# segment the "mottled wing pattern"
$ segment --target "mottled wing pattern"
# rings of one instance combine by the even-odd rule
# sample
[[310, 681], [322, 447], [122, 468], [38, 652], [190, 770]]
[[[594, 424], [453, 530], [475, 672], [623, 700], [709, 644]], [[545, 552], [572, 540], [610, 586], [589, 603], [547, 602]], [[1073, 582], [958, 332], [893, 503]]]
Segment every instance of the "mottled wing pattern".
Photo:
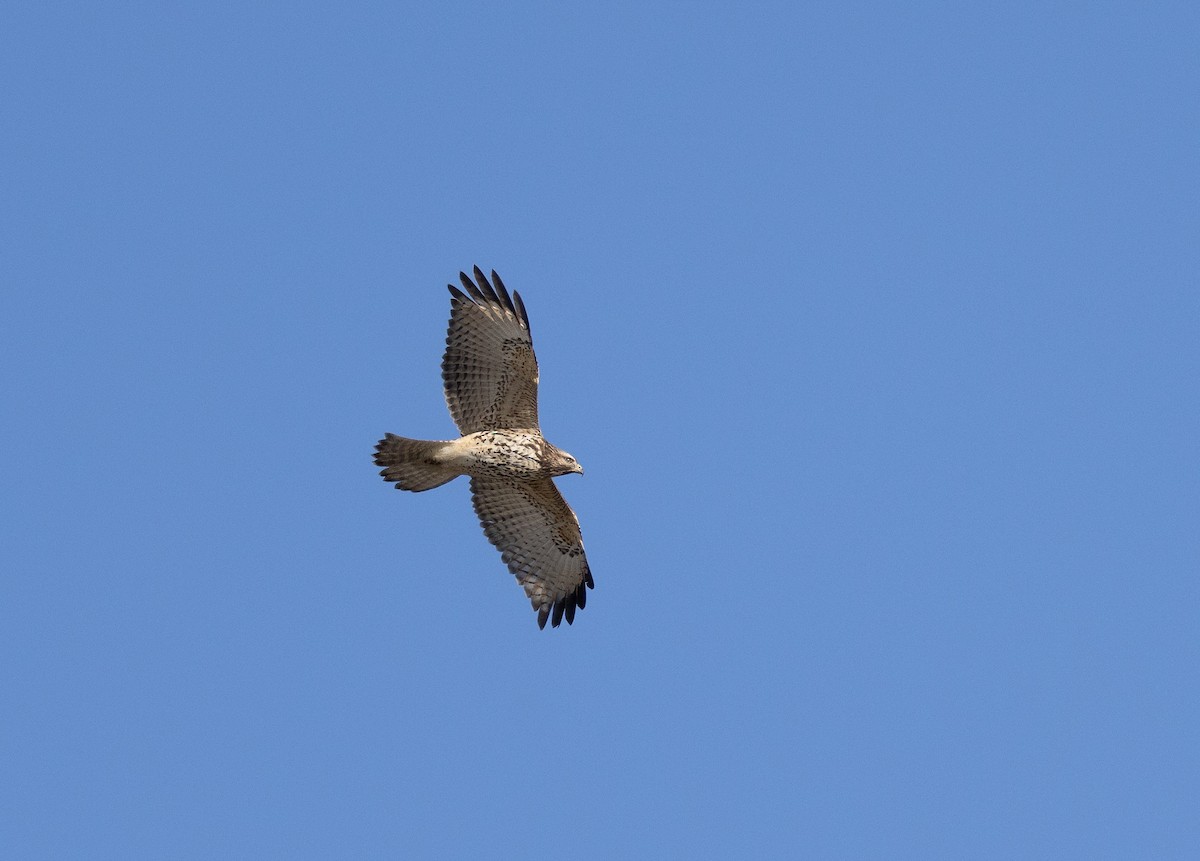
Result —
[[472, 477], [471, 482], [473, 504], [487, 537], [501, 552], [503, 560], [521, 584], [538, 614], [539, 627], [543, 628], [550, 617], [552, 627], [557, 627], [565, 615], [568, 624], [572, 623], [577, 609], [586, 606], [586, 589], [595, 586], [585, 556], [578, 520], [551, 479], [532, 482], [515, 482], [497, 478]]
[[538, 369], [533, 349], [527, 314], [519, 295], [514, 292], [511, 297], [496, 273], [492, 272], [492, 284], [476, 266], [474, 284], [464, 272], [459, 274], [466, 293], [451, 285], [452, 305], [442, 369], [446, 400], [451, 414], [462, 434], [491, 429], [521, 429], [538, 427], [537, 404]]

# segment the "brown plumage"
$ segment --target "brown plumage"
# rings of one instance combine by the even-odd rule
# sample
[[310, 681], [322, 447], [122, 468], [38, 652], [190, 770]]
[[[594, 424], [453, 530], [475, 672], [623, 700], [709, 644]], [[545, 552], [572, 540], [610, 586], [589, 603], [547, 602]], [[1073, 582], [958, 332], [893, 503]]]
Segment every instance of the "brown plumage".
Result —
[[518, 293], [510, 295], [494, 270], [490, 282], [476, 266], [474, 283], [464, 272], [459, 275], [465, 292], [449, 284], [452, 305], [442, 369], [445, 397], [452, 417], [463, 436], [451, 441], [413, 440], [388, 433], [376, 446], [375, 463], [384, 468], [380, 474], [399, 489], [423, 492], [462, 475], [470, 475], [473, 505], [486, 535], [524, 589], [538, 615], [539, 627], [574, 621], [575, 612], [586, 605], [586, 590], [595, 586], [586, 559], [578, 521], [553, 482], [553, 476], [584, 472], [572, 456], [544, 440], [539, 427], [537, 400], [538, 368], [532, 345], [528, 316]]

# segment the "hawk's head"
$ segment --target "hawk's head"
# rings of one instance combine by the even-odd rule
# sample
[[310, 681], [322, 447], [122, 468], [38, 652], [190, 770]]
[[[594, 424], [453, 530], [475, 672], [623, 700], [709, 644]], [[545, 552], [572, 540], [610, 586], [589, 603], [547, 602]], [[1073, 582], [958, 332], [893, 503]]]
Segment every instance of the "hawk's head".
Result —
[[560, 449], [555, 448], [555, 460], [551, 466], [552, 474], [556, 476], [574, 473], [583, 474], [584, 470], [572, 455]]

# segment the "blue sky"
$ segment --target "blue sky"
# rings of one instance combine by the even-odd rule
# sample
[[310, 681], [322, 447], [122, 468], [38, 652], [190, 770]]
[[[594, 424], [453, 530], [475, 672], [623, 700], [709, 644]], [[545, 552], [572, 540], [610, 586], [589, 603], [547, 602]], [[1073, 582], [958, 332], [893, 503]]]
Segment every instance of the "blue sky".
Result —
[[[0, 21], [0, 225], [3, 542], [0, 854], [15, 858], [1193, 858], [1198, 844], [1200, 327], [1200, 14], [1194, 4], [916, 4], [511, 4], [25, 4]], [[542, 429], [588, 470], [559, 481], [581, 522], [597, 586], [573, 627], [542, 631], [475, 520], [464, 480], [421, 495], [397, 493], [376, 476], [371, 447], [385, 431], [436, 439], [452, 434], [438, 378], [451, 280], [478, 263], [524, 295], [542, 367]]]

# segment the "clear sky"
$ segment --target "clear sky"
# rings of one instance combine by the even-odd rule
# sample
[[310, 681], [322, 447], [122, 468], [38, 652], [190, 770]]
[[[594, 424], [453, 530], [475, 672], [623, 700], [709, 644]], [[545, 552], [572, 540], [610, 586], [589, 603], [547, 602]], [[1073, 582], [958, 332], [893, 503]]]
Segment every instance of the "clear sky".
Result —
[[[1195, 858], [1200, 839], [1200, 479], [1200, 8], [1194, 3], [641, 4], [10, 4], [0, 16], [0, 356], [3, 529], [0, 544], [0, 855], [6, 858], [1048, 858]], [[453, 435], [438, 375], [452, 280], [474, 264], [496, 271], [526, 299], [541, 367], [542, 429], [587, 469], [558, 483], [579, 515], [597, 586], [573, 627], [545, 631], [477, 526], [465, 480], [419, 495], [397, 492], [378, 478], [371, 447], [385, 431], [434, 439]]]

